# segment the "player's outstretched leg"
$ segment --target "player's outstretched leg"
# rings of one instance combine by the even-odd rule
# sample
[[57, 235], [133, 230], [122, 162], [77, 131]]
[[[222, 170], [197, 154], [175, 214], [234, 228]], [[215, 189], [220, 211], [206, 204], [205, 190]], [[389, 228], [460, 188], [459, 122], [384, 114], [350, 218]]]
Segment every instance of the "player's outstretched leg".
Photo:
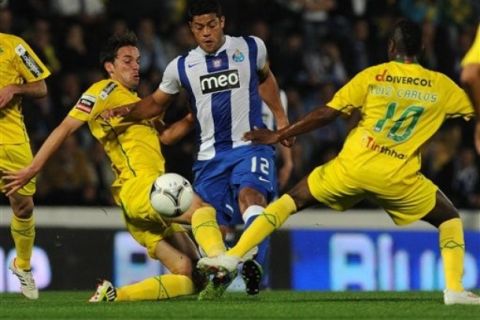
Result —
[[112, 283], [106, 280], [102, 280], [97, 286], [97, 288], [94, 294], [93, 295], [89, 300], [89, 302], [97, 303], [98, 302], [111, 302], [115, 301], [117, 297], [117, 293], [115, 288]]
[[23, 295], [29, 299], [38, 299], [39, 293], [34, 280], [31, 269], [29, 270], [24, 270], [17, 267], [15, 262], [17, 258], [14, 258], [9, 266], [9, 268], [15, 276], [19, 279], [21, 286], [21, 291]]

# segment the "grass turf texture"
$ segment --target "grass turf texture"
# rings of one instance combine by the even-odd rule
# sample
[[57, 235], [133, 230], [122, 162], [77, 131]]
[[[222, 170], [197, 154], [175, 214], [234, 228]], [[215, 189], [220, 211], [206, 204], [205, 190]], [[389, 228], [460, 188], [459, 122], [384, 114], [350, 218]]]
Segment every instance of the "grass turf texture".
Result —
[[195, 319], [357, 319], [480, 319], [480, 306], [443, 306], [442, 293], [438, 292], [306, 292], [280, 291], [261, 292], [259, 296], [249, 297], [244, 293], [228, 293], [219, 301], [197, 301], [195, 296], [159, 301], [104, 303], [86, 303], [92, 292], [47, 291], [40, 293], [40, 300], [30, 301], [17, 294], [0, 294], [0, 319]]

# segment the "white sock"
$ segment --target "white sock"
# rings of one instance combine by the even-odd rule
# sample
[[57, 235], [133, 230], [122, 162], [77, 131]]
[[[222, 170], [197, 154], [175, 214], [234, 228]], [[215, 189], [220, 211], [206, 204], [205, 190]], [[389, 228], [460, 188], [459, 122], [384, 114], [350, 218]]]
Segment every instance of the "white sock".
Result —
[[263, 212], [265, 208], [261, 206], [257, 205], [250, 205], [245, 211], [242, 216], [242, 218], [245, 224], [248, 224], [246, 223], [250, 221], [248, 220], [254, 219]]

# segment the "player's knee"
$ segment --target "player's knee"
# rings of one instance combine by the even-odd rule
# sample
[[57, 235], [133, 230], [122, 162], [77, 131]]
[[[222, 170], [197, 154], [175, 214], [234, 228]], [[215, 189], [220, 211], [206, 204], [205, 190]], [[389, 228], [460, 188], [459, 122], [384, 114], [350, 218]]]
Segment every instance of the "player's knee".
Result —
[[20, 201], [18, 201], [14, 204], [12, 204], [12, 209], [15, 215], [19, 218], [27, 219], [28, 218], [32, 216], [34, 207], [33, 199], [31, 198], [24, 198]]
[[443, 222], [447, 221], [452, 219], [459, 218], [459, 214], [457, 209], [452, 203], [441, 191], [437, 191], [435, 207], [422, 219], [427, 222], [438, 228]]
[[183, 275], [190, 277], [192, 276], [193, 268], [192, 262], [189, 258], [183, 257], [182, 259], [178, 259], [178, 260], [171, 269], [170, 271], [174, 274]]
[[302, 180], [295, 186], [289, 191], [287, 193], [294, 201], [296, 205], [297, 210], [300, 210], [316, 203], [317, 201], [313, 196], [310, 191], [308, 185], [307, 178], [305, 178]]
[[245, 212], [246, 209], [253, 205], [256, 205], [264, 207], [267, 205], [267, 200], [263, 194], [257, 190], [249, 187], [245, 187], [240, 190], [238, 198], [239, 198], [239, 207], [241, 212]]

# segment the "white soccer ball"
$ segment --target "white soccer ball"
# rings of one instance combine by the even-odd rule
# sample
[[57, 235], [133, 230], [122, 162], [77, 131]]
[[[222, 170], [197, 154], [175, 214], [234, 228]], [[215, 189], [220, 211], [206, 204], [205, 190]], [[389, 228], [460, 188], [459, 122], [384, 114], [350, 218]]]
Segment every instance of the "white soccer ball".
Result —
[[191, 204], [193, 199], [193, 190], [189, 181], [181, 175], [174, 173], [167, 173], [158, 177], [153, 184], [150, 196], [150, 201], [153, 208], [162, 216], [171, 218], [176, 217], [187, 211]]

